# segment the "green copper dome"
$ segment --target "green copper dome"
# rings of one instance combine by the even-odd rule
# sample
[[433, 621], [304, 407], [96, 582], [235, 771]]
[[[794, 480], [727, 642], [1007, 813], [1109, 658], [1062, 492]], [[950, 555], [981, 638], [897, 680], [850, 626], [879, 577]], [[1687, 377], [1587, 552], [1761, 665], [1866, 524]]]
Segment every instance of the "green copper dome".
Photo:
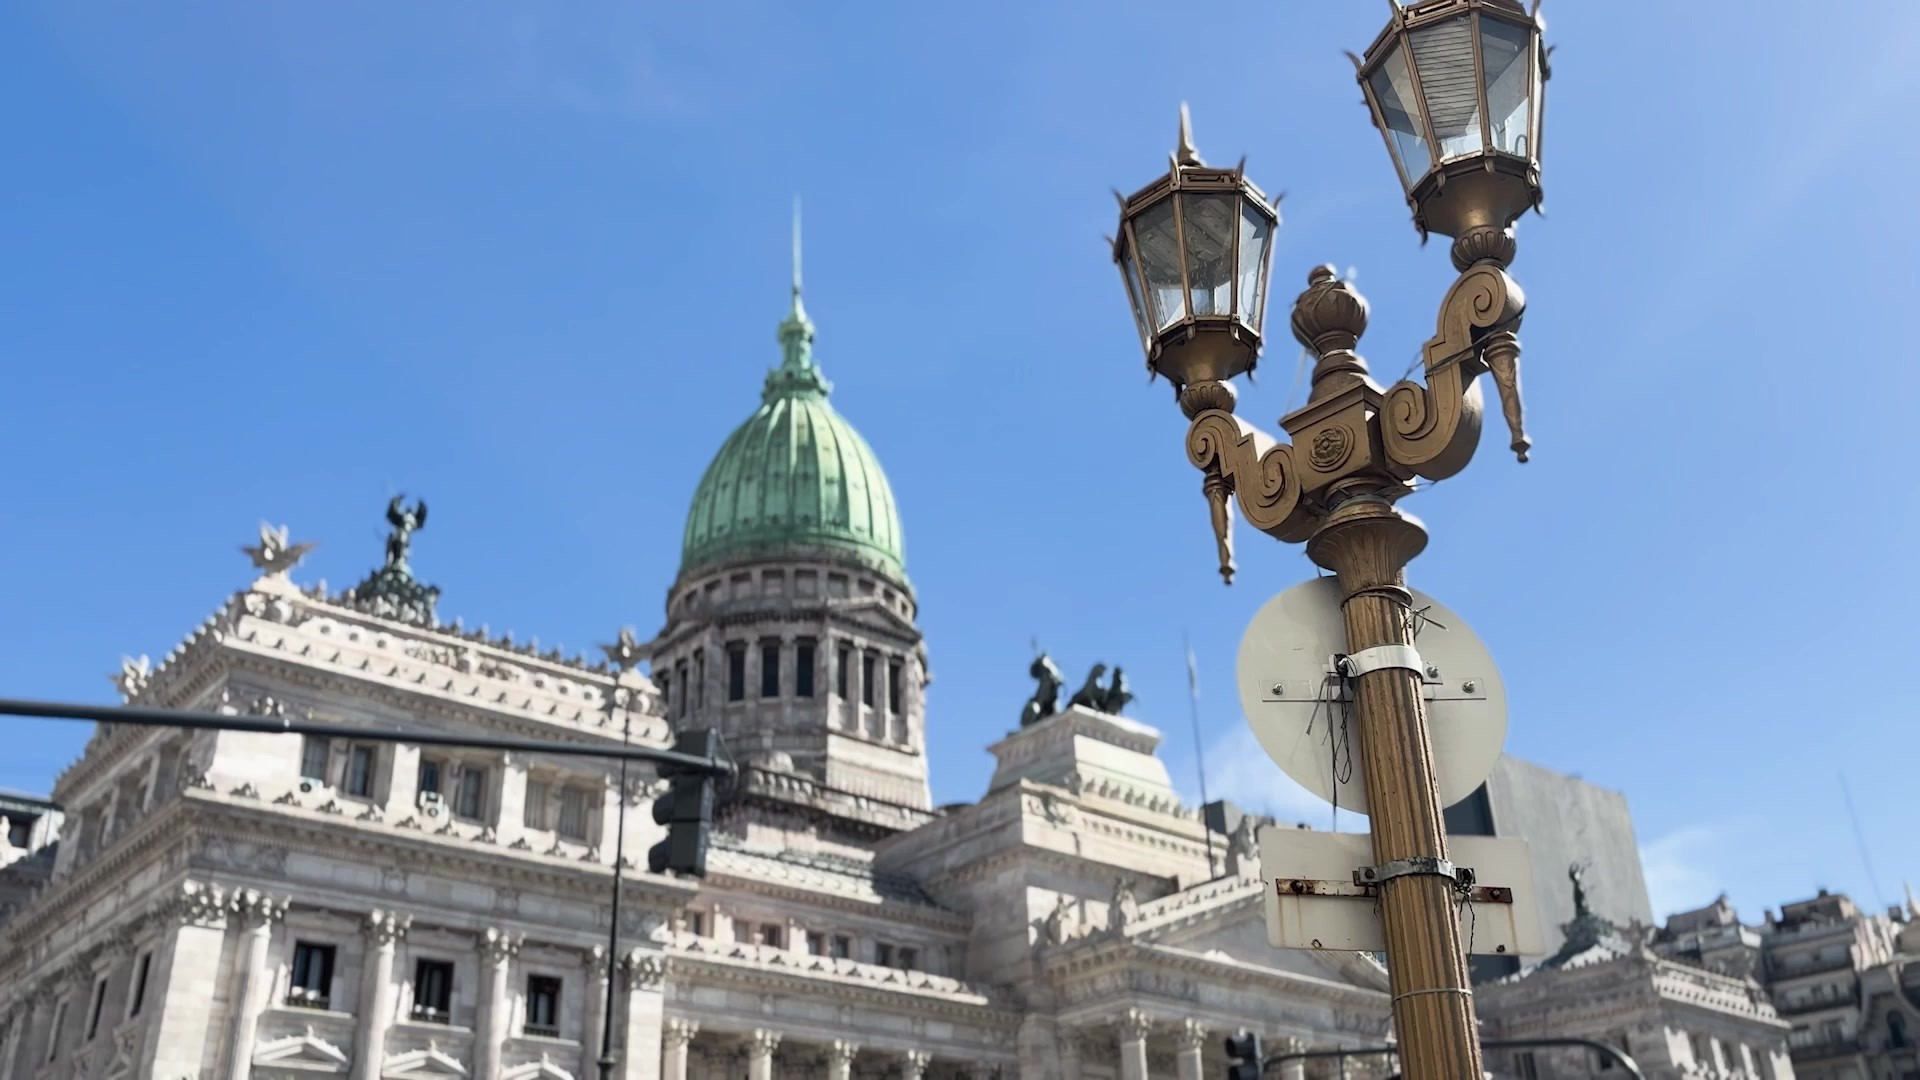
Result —
[[680, 572], [682, 577], [707, 566], [739, 559], [817, 554], [857, 562], [906, 583], [901, 526], [891, 487], [868, 443], [827, 401], [832, 387], [812, 360], [813, 327], [801, 302], [797, 218], [792, 308], [778, 330], [784, 360], [766, 376], [760, 407], [727, 439], [699, 482], [686, 523]]

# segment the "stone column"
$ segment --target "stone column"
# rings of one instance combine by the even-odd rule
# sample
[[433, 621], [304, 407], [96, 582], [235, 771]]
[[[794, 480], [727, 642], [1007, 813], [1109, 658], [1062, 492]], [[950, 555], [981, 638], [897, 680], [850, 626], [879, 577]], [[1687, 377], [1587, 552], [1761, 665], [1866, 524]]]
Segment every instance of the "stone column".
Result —
[[761, 1029], [751, 1032], [747, 1043], [748, 1076], [747, 1080], [774, 1080], [773, 1065], [774, 1053], [782, 1038], [779, 1033]]
[[663, 988], [666, 969], [664, 960], [659, 953], [635, 947], [621, 962], [626, 998], [624, 1016], [624, 1047], [617, 1076], [624, 1080], [655, 1080], [662, 1059]]
[[900, 1073], [902, 1080], [924, 1080], [927, 1071], [931, 1062], [931, 1056], [928, 1052], [914, 1050], [906, 1052], [903, 1057]]
[[829, 1045], [826, 1055], [827, 1080], [850, 1080], [852, 1063], [861, 1049], [857, 1044], [842, 1040], [837, 1040]]
[[1121, 1080], [1148, 1080], [1147, 1040], [1152, 1028], [1152, 1017], [1139, 1009], [1129, 1009], [1118, 1021], [1120, 1072]]
[[689, 1045], [698, 1032], [699, 1026], [696, 1022], [680, 1018], [670, 1018], [662, 1026], [662, 1065], [659, 1080], [688, 1080]]
[[[1286, 1036], [1275, 1040], [1269, 1053], [1278, 1054], [1305, 1053], [1309, 1046], [1305, 1039], [1295, 1036]], [[1305, 1080], [1307, 1073], [1307, 1061], [1296, 1060], [1285, 1063], [1280, 1067], [1279, 1076], [1281, 1080]]]
[[496, 842], [509, 846], [524, 835], [527, 786], [526, 754], [510, 753], [502, 756], [497, 807], [497, 818], [494, 824]]
[[389, 749], [390, 766], [387, 778], [384, 814], [388, 820], [397, 822], [418, 813], [420, 746], [395, 743]]
[[[582, 1034], [583, 1061], [591, 1065], [600, 1059], [607, 1022], [607, 995], [610, 976], [610, 958], [604, 946], [594, 946], [587, 955], [585, 992], [586, 996]], [[596, 1067], [585, 1070], [590, 1075], [597, 1075]]]
[[12, 1080], [16, 1076], [31, 1077], [40, 1063], [31, 1056], [43, 1040], [35, 1036], [51, 1023], [49, 999], [43, 989], [35, 987], [24, 994], [17, 1008], [17, 1020], [12, 1026], [11, 1037], [0, 1050], [0, 1080]]
[[236, 892], [231, 901], [232, 911], [241, 928], [235, 961], [237, 969], [232, 996], [227, 1048], [229, 1056], [226, 1073], [229, 1080], [250, 1080], [253, 1048], [259, 1020], [272, 984], [268, 964], [273, 924], [284, 916], [288, 902], [249, 889]]
[[522, 936], [490, 927], [483, 934], [479, 943], [483, 973], [483, 994], [480, 1004], [480, 1021], [476, 1035], [474, 1080], [497, 1080], [501, 1069], [504, 1044], [508, 1036], [511, 1013], [509, 978], [512, 961], [520, 949]]
[[205, 1047], [209, 1044], [208, 1017], [219, 988], [221, 959], [225, 942], [228, 911], [225, 893], [216, 886], [188, 881], [159, 905], [162, 915], [175, 924], [157, 952], [152, 975], [154, 984], [146, 1008], [154, 1011], [140, 1058], [151, 1065], [143, 1074], [157, 1077], [202, 1076]]
[[404, 937], [411, 923], [411, 916], [376, 911], [370, 913], [363, 927], [367, 943], [362, 988], [358, 1004], [358, 1048], [351, 1065], [350, 1080], [377, 1080], [385, 1057], [387, 1033], [395, 1017], [393, 963], [397, 942]]
[[1203, 1080], [1204, 1047], [1208, 1037], [1208, 1029], [1196, 1020], [1188, 1019], [1182, 1022], [1176, 1033], [1177, 1054], [1176, 1067], [1178, 1080]]

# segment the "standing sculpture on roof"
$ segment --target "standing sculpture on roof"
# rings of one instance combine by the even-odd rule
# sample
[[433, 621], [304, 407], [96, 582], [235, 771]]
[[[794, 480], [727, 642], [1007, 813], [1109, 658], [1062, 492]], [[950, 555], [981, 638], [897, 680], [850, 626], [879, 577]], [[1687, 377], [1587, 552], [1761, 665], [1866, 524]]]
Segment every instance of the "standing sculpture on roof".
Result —
[[1023, 729], [1054, 715], [1058, 708], [1058, 695], [1064, 683], [1064, 676], [1045, 652], [1040, 652], [1030, 666], [1029, 674], [1038, 684], [1034, 693], [1023, 707], [1020, 723]]
[[1592, 915], [1587, 899], [1587, 894], [1584, 883], [1584, 869], [1581, 864], [1575, 863], [1569, 866], [1568, 876], [1572, 886], [1575, 912], [1574, 916], [1576, 920]]
[[427, 627], [438, 625], [435, 610], [440, 589], [422, 584], [412, 577], [408, 558], [412, 534], [425, 526], [426, 503], [418, 499], [411, 509], [404, 507], [404, 496], [395, 495], [390, 502], [385, 513], [391, 529], [386, 539], [384, 564], [347, 593], [345, 599], [359, 609], [375, 615]]
[[1069, 706], [1076, 706], [1111, 715], [1120, 715], [1125, 706], [1133, 700], [1133, 695], [1128, 690], [1123, 670], [1118, 667], [1113, 668], [1112, 680], [1104, 687], [1100, 681], [1107, 675], [1108, 667], [1103, 663], [1096, 663], [1090, 671], [1080, 690], [1070, 699]]
[[409, 570], [407, 558], [410, 546], [410, 539], [413, 532], [424, 527], [426, 521], [427, 507], [423, 500], [417, 500], [410, 510], [403, 507], [404, 495], [395, 495], [390, 502], [386, 515], [392, 529], [386, 542], [386, 569]]

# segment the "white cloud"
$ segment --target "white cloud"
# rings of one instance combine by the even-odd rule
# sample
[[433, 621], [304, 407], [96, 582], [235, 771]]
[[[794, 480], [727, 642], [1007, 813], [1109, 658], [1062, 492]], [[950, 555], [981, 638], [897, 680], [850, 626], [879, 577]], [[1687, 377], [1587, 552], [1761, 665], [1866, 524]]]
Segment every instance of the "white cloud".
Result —
[[[1319, 830], [1331, 827], [1334, 813], [1330, 804], [1310, 792], [1281, 772], [1245, 725], [1239, 723], [1206, 747], [1207, 794], [1213, 799], [1231, 801], [1244, 810], [1273, 817], [1282, 822], [1304, 822]], [[1339, 830], [1346, 832], [1364, 832], [1367, 826], [1364, 816], [1343, 809], [1339, 815]]]
[[1652, 909], [1656, 917], [1663, 920], [1673, 912], [1701, 907], [1712, 902], [1722, 891], [1722, 876], [1707, 862], [1711, 852], [1725, 847], [1723, 831], [1715, 826], [1697, 825], [1679, 829], [1641, 845], [1640, 854]]

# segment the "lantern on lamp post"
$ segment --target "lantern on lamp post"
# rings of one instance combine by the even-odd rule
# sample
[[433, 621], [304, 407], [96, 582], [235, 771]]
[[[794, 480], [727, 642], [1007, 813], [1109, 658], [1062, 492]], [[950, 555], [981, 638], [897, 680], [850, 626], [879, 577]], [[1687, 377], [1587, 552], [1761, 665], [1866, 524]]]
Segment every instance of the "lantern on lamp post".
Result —
[[1189, 110], [1181, 106], [1179, 142], [1167, 174], [1129, 197], [1118, 196], [1123, 217], [1113, 247], [1151, 375], [1166, 375], [1177, 393], [1199, 383], [1222, 387], [1226, 396], [1204, 407], [1232, 408], [1231, 378], [1254, 369], [1261, 346], [1272, 238], [1279, 221], [1276, 200], [1270, 201], [1244, 174], [1244, 162], [1230, 170], [1206, 166], [1193, 146]]
[[1531, 11], [1515, 0], [1427, 0], [1395, 5], [1392, 19], [1363, 56], [1353, 58], [1374, 121], [1384, 138], [1422, 236], [1432, 233], [1462, 239], [1491, 232], [1489, 240], [1504, 234], [1521, 214], [1542, 204], [1539, 156], [1543, 96], [1548, 69], [1537, 0]]

